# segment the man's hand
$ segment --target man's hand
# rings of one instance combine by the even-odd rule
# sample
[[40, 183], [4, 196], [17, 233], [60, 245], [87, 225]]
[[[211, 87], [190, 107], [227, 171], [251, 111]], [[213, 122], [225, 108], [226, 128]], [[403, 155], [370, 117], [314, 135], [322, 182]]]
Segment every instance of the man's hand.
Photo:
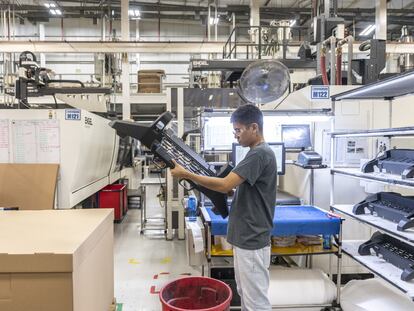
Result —
[[190, 172], [185, 169], [174, 160], [172, 160], [175, 166], [172, 170], [171, 168], [170, 171], [173, 177], [176, 177], [180, 179], [185, 179], [188, 175]]

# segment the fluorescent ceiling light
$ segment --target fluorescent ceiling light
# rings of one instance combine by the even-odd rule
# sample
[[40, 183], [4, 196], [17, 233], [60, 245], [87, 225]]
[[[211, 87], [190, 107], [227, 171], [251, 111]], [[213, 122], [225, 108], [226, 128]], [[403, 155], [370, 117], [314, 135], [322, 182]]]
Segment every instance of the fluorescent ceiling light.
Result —
[[289, 27], [293, 27], [296, 23], [296, 20], [291, 20], [290, 23]]
[[57, 6], [53, 3], [50, 3], [50, 7], [56, 8], [55, 7]]
[[132, 9], [128, 10], [128, 12], [129, 16], [134, 17], [140, 17], [140, 15], [141, 15], [139, 10], [137, 9], [133, 10]]
[[57, 14], [58, 15], [62, 15], [62, 13], [60, 9], [56, 9], [55, 11]]
[[51, 14], [56, 15], [57, 13], [55, 10], [51, 9], [50, 12]]
[[375, 30], [376, 26], [374, 25], [370, 25], [366, 27], [360, 34], [360, 36], [368, 36]]
[[49, 3], [45, 3], [44, 6], [48, 8], [50, 7], [50, 4]]

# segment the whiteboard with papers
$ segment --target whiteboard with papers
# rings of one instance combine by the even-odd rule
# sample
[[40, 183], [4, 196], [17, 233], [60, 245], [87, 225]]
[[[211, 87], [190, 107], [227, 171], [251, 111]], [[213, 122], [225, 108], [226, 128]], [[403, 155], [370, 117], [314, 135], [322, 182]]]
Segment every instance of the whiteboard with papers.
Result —
[[60, 139], [59, 120], [53, 120], [49, 119], [43, 120], [10, 120], [4, 119], [0, 121], [0, 163], [60, 163]]

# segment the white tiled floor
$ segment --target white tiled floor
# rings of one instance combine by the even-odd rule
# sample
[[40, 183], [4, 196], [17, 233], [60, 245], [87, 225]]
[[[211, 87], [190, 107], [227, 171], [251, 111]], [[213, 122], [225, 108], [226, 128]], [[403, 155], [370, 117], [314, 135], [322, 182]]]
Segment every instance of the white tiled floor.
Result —
[[[114, 249], [115, 257], [115, 296], [118, 302], [123, 304], [123, 311], [148, 311], [161, 310], [161, 305], [157, 294], [151, 294], [151, 287], [155, 287], [153, 291], [158, 291], [163, 285], [176, 278], [183, 273], [190, 273], [193, 275], [200, 275], [200, 272], [193, 269], [187, 263], [185, 245], [185, 241], [180, 241], [175, 238], [173, 241], [166, 241], [162, 231], [146, 231], [144, 235], [140, 235], [140, 210], [128, 210], [128, 214], [122, 223], [115, 225], [115, 245]], [[160, 216], [164, 214], [164, 210], [157, 203], [156, 195], [159, 191], [156, 189], [149, 193], [147, 216], [153, 215]], [[153, 276], [157, 276], [156, 280]]]

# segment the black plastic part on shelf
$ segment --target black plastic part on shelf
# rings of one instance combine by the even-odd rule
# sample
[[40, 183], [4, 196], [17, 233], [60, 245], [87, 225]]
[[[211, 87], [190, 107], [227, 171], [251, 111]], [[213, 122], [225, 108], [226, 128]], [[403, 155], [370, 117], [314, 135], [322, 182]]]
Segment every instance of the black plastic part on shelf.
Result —
[[[341, 285], [346, 285], [349, 281], [356, 280], [363, 280], [370, 279], [375, 277], [374, 274], [370, 273], [355, 273], [351, 274], [345, 273], [347, 274], [341, 274]], [[332, 279], [333, 283], [337, 284], [337, 274], [332, 274]]]
[[[150, 150], [157, 157], [169, 168], [174, 168], [173, 160], [188, 170], [196, 174], [213, 177], [224, 177], [232, 170], [231, 166], [228, 167], [219, 174], [197, 153], [187, 145], [169, 129], [166, 129], [167, 124], [173, 119], [173, 114], [168, 111], [161, 115], [149, 126], [130, 121], [113, 121], [109, 124], [116, 130], [118, 135], [122, 137], [129, 136], [137, 139]], [[210, 190], [190, 181], [186, 181], [191, 185], [192, 189], [195, 189], [203, 193], [211, 200], [214, 205], [215, 211], [225, 219], [228, 215], [227, 197], [225, 194]]]
[[377, 256], [381, 255], [382, 258], [391, 264], [403, 270], [401, 276], [401, 280], [405, 281], [409, 281], [414, 279], [414, 246], [412, 246], [402, 242], [399, 240], [390, 236], [379, 232], [376, 232], [372, 235], [371, 239], [364, 243], [359, 246], [358, 253], [363, 256], [366, 255], [371, 255], [371, 248], [375, 252]]
[[361, 202], [356, 204], [353, 209], [353, 213], [357, 215], [365, 214], [365, 208], [367, 208], [372, 215], [376, 215], [396, 223], [398, 223], [397, 228], [398, 231], [403, 231], [414, 226], [414, 196], [402, 196], [401, 194], [393, 192], [379, 192], [379, 193], [371, 195]]
[[414, 178], [414, 149], [392, 149], [388, 150], [381, 156], [371, 160], [364, 164], [362, 168], [362, 172], [367, 173], [374, 172], [374, 166], [378, 167], [380, 171], [392, 174], [401, 175], [401, 179]]

